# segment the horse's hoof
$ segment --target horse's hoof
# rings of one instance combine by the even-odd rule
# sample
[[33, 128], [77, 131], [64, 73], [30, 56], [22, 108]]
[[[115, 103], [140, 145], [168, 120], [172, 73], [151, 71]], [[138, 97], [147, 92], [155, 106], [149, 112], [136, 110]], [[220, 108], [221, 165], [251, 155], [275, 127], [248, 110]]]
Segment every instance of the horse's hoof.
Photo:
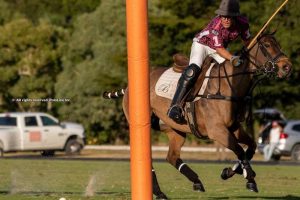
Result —
[[228, 172], [229, 168], [224, 168], [221, 173], [221, 178], [224, 180], [226, 180], [231, 177], [228, 175]]
[[164, 193], [161, 193], [155, 197], [157, 198], [155, 199], [160, 200], [167, 200], [168, 199], [166, 195]]
[[203, 186], [201, 182], [199, 183], [194, 183], [193, 185], [193, 189], [194, 191], [205, 192], [204, 186]]
[[258, 190], [257, 185], [254, 180], [252, 181], [248, 181], [246, 184], [246, 188], [251, 191], [258, 193]]
[[228, 168], [224, 168], [221, 173], [221, 178], [224, 180], [226, 180], [230, 178], [234, 175], [234, 173], [230, 167]]

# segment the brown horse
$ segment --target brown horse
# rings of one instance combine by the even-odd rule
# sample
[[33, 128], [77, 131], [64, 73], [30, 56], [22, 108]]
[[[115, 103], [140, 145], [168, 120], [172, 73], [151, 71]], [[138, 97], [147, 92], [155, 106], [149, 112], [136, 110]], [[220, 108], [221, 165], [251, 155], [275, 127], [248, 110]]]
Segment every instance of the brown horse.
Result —
[[[250, 161], [255, 153], [256, 147], [255, 140], [248, 135], [240, 124], [241, 118], [245, 113], [246, 100], [249, 96], [255, 86], [256, 77], [260, 77], [264, 75], [275, 75], [280, 78], [288, 76], [291, 71], [291, 63], [285, 54], [283, 54], [278, 43], [272, 34], [264, 34], [257, 39], [256, 43], [251, 49], [247, 50], [241, 51], [241, 55], [245, 61], [241, 67], [234, 67], [227, 61], [219, 65], [215, 64], [211, 71], [206, 89], [204, 93], [199, 100], [195, 102], [195, 111], [197, 130], [202, 135], [218, 142], [235, 153], [239, 161], [231, 168], [225, 168], [220, 176], [225, 180], [231, 177], [236, 173], [243, 174], [247, 181], [246, 186], [249, 190], [258, 192], [257, 186], [254, 179], [256, 174], [251, 168]], [[196, 173], [185, 163], [181, 160], [180, 156], [181, 148], [184, 144], [185, 140], [187, 134], [192, 132], [188, 124], [181, 125], [176, 123], [167, 116], [167, 110], [170, 106], [171, 100], [157, 95], [155, 92], [155, 86], [159, 78], [168, 68], [155, 68], [150, 75], [150, 101], [152, 114], [156, 116], [156, 121], [161, 120], [163, 124], [160, 123], [159, 128], [168, 135], [169, 141], [169, 150], [167, 156], [167, 161], [177, 169], [193, 183], [193, 189], [199, 191], [205, 191], [204, 187]], [[153, 171], [153, 192], [157, 197], [157, 199], [166, 199], [167, 197], [160, 190], [154, 170]], [[128, 106], [128, 90], [124, 91], [123, 105], [124, 113], [129, 121]], [[105, 92], [104, 97], [111, 98], [121, 95], [120, 92], [110, 93]], [[248, 150], [244, 151], [240, 144], [246, 144]]]

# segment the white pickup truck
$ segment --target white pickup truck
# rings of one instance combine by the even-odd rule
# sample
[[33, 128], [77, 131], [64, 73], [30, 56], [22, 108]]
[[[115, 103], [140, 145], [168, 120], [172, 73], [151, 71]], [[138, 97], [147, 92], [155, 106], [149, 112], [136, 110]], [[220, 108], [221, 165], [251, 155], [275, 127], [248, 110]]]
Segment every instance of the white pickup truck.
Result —
[[43, 156], [53, 156], [56, 151], [65, 151], [65, 153], [70, 155], [75, 154], [79, 154], [85, 143], [85, 135], [83, 126], [79, 124], [66, 122], [67, 123], [61, 123], [55, 118], [50, 115], [44, 113], [30, 112], [26, 113], [16, 112], [12, 113], [0, 113], [0, 157], [2, 157], [4, 152], [29, 151], [40, 151]]

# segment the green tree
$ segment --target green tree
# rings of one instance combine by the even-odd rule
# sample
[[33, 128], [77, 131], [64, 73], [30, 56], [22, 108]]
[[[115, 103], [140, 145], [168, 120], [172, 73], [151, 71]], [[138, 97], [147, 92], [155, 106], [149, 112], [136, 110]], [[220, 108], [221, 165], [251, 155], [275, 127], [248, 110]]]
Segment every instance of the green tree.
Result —
[[[63, 29], [52, 25], [44, 21], [42, 21], [36, 26], [26, 19], [17, 19], [19, 20], [14, 20], [0, 27], [0, 56], [0, 67], [1, 75], [0, 80], [1, 86], [0, 93], [2, 110], [16, 110], [27, 111], [52, 109], [50, 102], [44, 104], [39, 101], [24, 102], [14, 101], [12, 103], [12, 99], [27, 99], [54, 98], [54, 84], [56, 80], [56, 75], [62, 70], [60, 58], [63, 52], [64, 42], [67, 36], [67, 32]], [[13, 105], [17, 104], [17, 108], [13, 109]]]
[[74, 26], [75, 30], [69, 43], [68, 50], [64, 59], [64, 69], [60, 76], [56, 85], [57, 98], [69, 98], [71, 102], [62, 104], [59, 110], [59, 114], [64, 118], [83, 123], [89, 136], [92, 136], [97, 140], [93, 142], [113, 142], [118, 138], [122, 137], [129, 138], [121, 133], [125, 123], [124, 116], [120, 105], [121, 101], [109, 101], [102, 98], [102, 94], [105, 90], [118, 88], [126, 85], [127, 81], [126, 72], [126, 66], [125, 9], [125, 5], [124, 1], [118, 0], [116, 1], [103, 1], [99, 7], [92, 13], [83, 15], [79, 17]]
[[0, 25], [3, 25], [11, 20], [22, 16], [19, 12], [12, 10], [11, 9], [10, 4], [8, 3], [4, 0], [0, 0]]
[[32, 22], [37, 23], [39, 22], [40, 18], [44, 18], [48, 19], [55, 24], [65, 26], [70, 26], [73, 22], [76, 17], [81, 14], [94, 11], [101, 1], [102, 0], [43, 0], [4, 0], [9, 6], [12, 14], [16, 11], [23, 14], [27, 18], [31, 20]]

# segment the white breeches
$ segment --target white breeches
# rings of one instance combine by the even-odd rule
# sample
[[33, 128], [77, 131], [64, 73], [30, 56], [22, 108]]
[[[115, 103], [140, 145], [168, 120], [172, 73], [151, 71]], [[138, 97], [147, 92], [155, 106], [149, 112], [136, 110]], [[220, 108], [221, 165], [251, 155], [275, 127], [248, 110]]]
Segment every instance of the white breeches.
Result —
[[197, 38], [194, 38], [191, 49], [189, 65], [190, 64], [194, 63], [195, 64], [201, 68], [202, 65], [207, 55], [215, 59], [219, 64], [225, 61], [226, 59], [222, 57], [213, 49], [205, 45], [201, 44], [197, 42]]

